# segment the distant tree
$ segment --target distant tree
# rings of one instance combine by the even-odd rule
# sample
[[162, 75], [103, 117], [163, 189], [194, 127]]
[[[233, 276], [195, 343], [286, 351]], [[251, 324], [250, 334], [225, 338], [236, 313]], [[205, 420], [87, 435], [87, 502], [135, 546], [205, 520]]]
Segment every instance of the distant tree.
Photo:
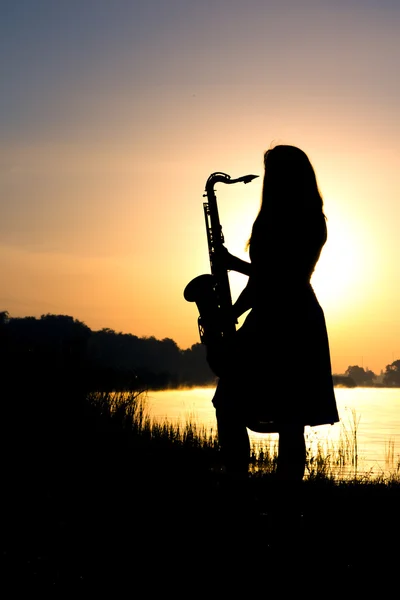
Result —
[[344, 374], [352, 379], [353, 379], [357, 386], [362, 386], [366, 387], [374, 385], [374, 381], [377, 377], [375, 373], [370, 370], [365, 370], [364, 368], [357, 366], [349, 366]]
[[0, 311], [0, 326], [6, 325], [9, 321], [9, 315], [8, 311]]
[[123, 389], [162, 388], [199, 385], [216, 385], [216, 378], [206, 361], [206, 347], [202, 344], [194, 344], [191, 349], [181, 350], [172, 338], [157, 339], [153, 336], [140, 338], [132, 334], [125, 334], [106, 327], [98, 331], [93, 331], [83, 323], [69, 315], [43, 314], [39, 319], [35, 317], [25, 317], [11, 318], [6, 311], [0, 313], [0, 363], [3, 373], [13, 373], [14, 378], [22, 376], [29, 386], [32, 378], [51, 380], [56, 380], [65, 375], [72, 384], [78, 376], [84, 378], [90, 389]]
[[9, 321], [9, 313], [6, 311], [2, 311], [0, 314], [0, 365], [1, 369], [6, 368], [4, 362], [6, 357], [8, 353], [8, 346], [7, 325]]
[[182, 359], [181, 364], [181, 384], [189, 386], [207, 386], [216, 385], [217, 379], [215, 375], [210, 368], [206, 359], [206, 346], [200, 343], [196, 343], [189, 349], [180, 351]]
[[351, 388], [356, 387], [356, 383], [353, 378], [350, 377], [346, 375], [334, 375], [332, 376], [334, 384], [334, 385], [338, 387], [344, 387]]
[[389, 387], [400, 387], [400, 360], [398, 360], [387, 366], [385, 372], [383, 376], [383, 385]]
[[8, 339], [9, 359], [23, 373], [29, 368], [33, 374], [40, 369], [54, 370], [56, 368], [65, 368], [69, 369], [78, 365], [85, 357], [87, 341], [91, 333], [90, 329], [83, 323], [70, 316], [46, 314], [39, 319], [34, 317], [10, 318], [6, 326]]

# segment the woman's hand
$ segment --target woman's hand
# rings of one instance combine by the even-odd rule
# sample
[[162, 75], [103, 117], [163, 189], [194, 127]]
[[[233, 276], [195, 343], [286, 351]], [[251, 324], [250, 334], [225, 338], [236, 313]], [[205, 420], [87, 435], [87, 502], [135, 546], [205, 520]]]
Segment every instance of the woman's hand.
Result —
[[229, 252], [225, 246], [220, 246], [215, 252], [215, 256], [219, 266], [226, 270], [234, 270], [234, 266], [236, 257], [229, 253]]
[[216, 257], [220, 267], [228, 270], [232, 270], [241, 273], [245, 275], [250, 276], [251, 272], [251, 263], [243, 260], [233, 255], [229, 252], [225, 246], [221, 246], [216, 252]]

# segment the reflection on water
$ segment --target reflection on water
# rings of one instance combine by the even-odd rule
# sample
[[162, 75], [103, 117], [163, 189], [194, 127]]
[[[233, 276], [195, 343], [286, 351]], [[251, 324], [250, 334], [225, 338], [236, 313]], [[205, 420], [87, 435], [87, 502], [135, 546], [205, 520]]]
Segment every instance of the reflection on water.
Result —
[[[312, 428], [306, 427], [307, 446], [313, 456], [318, 445], [327, 452], [330, 448], [344, 444], [356, 444], [355, 450], [358, 456], [358, 472], [371, 472], [375, 475], [381, 474], [388, 475], [396, 469], [400, 460], [400, 388], [387, 389], [383, 388], [335, 388], [340, 419], [340, 423]], [[184, 425], [188, 422], [194, 423], [199, 427], [203, 427], [209, 432], [216, 432], [216, 422], [214, 409], [211, 402], [215, 388], [195, 388], [181, 390], [149, 391], [147, 397], [147, 403], [151, 416], [158, 421], [168, 420], [168, 422]], [[251, 440], [255, 445], [272, 444], [278, 440], [278, 434], [260, 434], [249, 431]]]

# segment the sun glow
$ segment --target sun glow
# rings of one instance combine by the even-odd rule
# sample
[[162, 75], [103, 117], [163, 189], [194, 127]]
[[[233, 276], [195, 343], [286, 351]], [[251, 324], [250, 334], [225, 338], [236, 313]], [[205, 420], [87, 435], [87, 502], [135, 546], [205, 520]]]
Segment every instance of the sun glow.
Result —
[[343, 302], [347, 303], [351, 294], [351, 289], [359, 285], [362, 274], [362, 265], [359, 254], [359, 249], [354, 241], [342, 227], [338, 228], [333, 228], [329, 235], [329, 242], [324, 248], [312, 278], [312, 284], [318, 296], [325, 305], [331, 305], [337, 308]]
[[359, 299], [371, 295], [371, 283], [378, 274], [376, 254], [372, 253], [371, 246], [368, 242], [369, 236], [365, 223], [361, 224], [349, 214], [344, 215], [336, 210], [328, 218], [328, 239], [323, 249], [312, 278], [312, 285], [323, 307], [332, 314], [342, 314], [354, 305], [361, 307]]

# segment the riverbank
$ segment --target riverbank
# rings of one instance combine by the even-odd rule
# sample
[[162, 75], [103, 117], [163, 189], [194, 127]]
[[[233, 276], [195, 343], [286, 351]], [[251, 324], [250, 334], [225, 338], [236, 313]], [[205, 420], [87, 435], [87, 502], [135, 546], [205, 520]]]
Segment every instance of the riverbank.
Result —
[[218, 448], [190, 431], [180, 432], [166, 426], [150, 428], [143, 417], [138, 396], [112, 399], [106, 394], [91, 402], [68, 395], [56, 411], [51, 393], [40, 405], [18, 404], [4, 429], [2, 515], [2, 583], [10, 598], [33, 592], [57, 594], [100, 593], [111, 592], [114, 599], [123, 594], [172, 594], [179, 597], [215, 592], [218, 586], [237, 592], [239, 584], [265, 592], [273, 584], [307, 586], [322, 577], [332, 590], [332, 584], [358, 586], [397, 570], [398, 557], [395, 546], [399, 535], [400, 482], [337, 481], [316, 472], [296, 489], [279, 487], [272, 472], [260, 471], [250, 474], [246, 482], [231, 483], [218, 467]]
[[59, 471], [57, 477], [49, 478], [38, 468], [35, 476], [22, 473], [4, 488], [3, 501], [2, 553], [3, 585], [16, 592], [93, 593], [109, 589], [116, 593], [138, 593], [144, 584], [150, 595], [176, 588], [175, 596], [183, 597], [182, 589], [208, 585], [225, 585], [234, 589], [239, 583], [264, 589], [270, 577], [286, 585], [299, 576], [298, 584], [324, 579], [329, 586], [342, 585], [359, 591], [364, 583], [382, 580], [382, 575], [396, 573], [398, 566], [397, 542], [400, 535], [400, 484], [356, 482], [336, 483], [322, 479], [304, 481], [297, 489], [279, 487], [273, 476], [251, 475], [246, 483], [228, 483], [224, 474], [204, 470], [194, 464], [190, 472], [182, 462], [159, 457], [151, 466], [149, 456], [138, 457], [130, 471], [126, 462], [95, 465], [82, 456], [81, 468]]

